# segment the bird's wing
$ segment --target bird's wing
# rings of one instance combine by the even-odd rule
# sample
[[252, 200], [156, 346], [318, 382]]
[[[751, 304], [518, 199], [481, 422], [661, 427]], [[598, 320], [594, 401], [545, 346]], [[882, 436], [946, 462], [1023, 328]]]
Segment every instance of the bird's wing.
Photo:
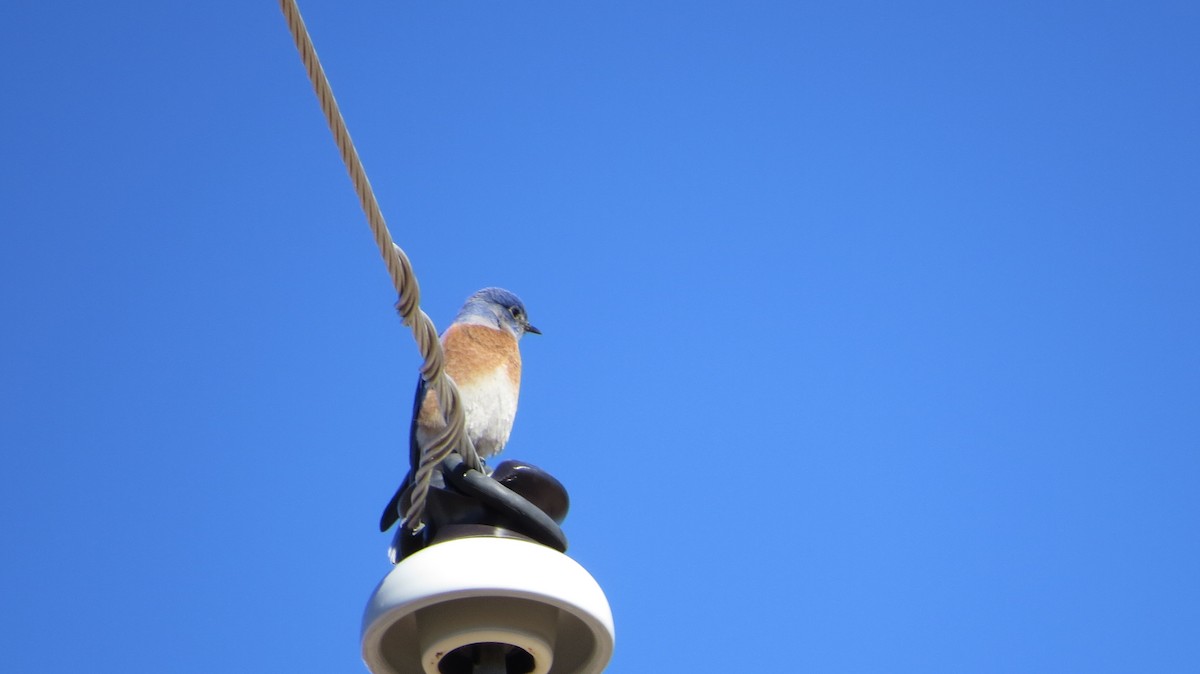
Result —
[[416, 439], [417, 423], [420, 410], [426, 394], [427, 386], [423, 378], [419, 377], [414, 400], [410, 430], [409, 471], [382, 513], [380, 521], [380, 532], [386, 531], [400, 519], [400, 507], [411, 485], [412, 476], [416, 473], [421, 459], [421, 451]]

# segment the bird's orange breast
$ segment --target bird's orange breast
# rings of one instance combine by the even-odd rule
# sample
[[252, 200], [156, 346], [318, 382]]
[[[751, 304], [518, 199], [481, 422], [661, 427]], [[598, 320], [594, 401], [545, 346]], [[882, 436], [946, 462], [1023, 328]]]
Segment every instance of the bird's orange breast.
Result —
[[[455, 382], [463, 399], [464, 411], [470, 411], [495, 398], [506, 399], [511, 397], [513, 410], [503, 410], [502, 416], [506, 417], [507, 426], [511, 427], [521, 376], [521, 359], [516, 338], [507, 332], [479, 325], [461, 324], [451, 326], [441, 338], [446, 357], [445, 371]], [[418, 417], [418, 425], [426, 429], [442, 428], [443, 423], [436, 393], [428, 391]], [[497, 386], [511, 387], [511, 392], [489, 394], [488, 389]], [[468, 426], [483, 421], [468, 418]], [[503, 429], [503, 437], [507, 439], [507, 429]]]
[[446, 371], [458, 384], [467, 385], [479, 378], [491, 376], [497, 369], [504, 367], [514, 387], [519, 386], [521, 373], [521, 359], [516, 338], [508, 332], [479, 325], [452, 325], [443, 336], [443, 347], [446, 353]]

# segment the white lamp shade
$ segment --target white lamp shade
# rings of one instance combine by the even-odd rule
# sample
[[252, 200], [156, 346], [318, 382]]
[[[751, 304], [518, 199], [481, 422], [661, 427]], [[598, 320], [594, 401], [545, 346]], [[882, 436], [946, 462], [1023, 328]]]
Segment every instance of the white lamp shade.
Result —
[[446, 657], [459, 649], [477, 644], [502, 644], [524, 651], [516, 665], [523, 674], [600, 674], [612, 656], [615, 635], [611, 610], [600, 586], [580, 564], [554, 549], [520, 539], [492, 537], [459, 538], [427, 547], [402, 560], [379, 584], [365, 609], [362, 627], [363, 660], [373, 674], [452, 674], [458, 671]]

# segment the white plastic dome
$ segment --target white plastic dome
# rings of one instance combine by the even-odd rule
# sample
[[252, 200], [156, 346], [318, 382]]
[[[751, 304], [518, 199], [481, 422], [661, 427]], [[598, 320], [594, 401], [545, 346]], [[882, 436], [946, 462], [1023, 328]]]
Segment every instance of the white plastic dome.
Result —
[[365, 609], [362, 627], [363, 660], [373, 674], [471, 674], [470, 654], [480, 647], [508, 655], [508, 674], [600, 674], [612, 656], [615, 635], [611, 610], [602, 589], [583, 567], [562, 553], [542, 545], [513, 538], [475, 537], [455, 539], [427, 547], [402, 560], [379, 584]]

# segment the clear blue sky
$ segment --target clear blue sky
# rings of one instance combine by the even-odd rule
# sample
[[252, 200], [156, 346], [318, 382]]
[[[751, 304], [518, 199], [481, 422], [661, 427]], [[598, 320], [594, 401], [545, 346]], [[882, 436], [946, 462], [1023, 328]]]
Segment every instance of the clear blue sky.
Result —
[[[570, 551], [608, 591], [619, 635], [610, 672], [1183, 672], [1200, 659], [1200, 4], [1179, 3], [595, 2], [303, 2], [300, 3], [396, 238], [415, 262], [426, 311], [443, 327], [470, 292], [494, 284], [520, 293], [544, 336], [526, 339], [522, 404], [507, 454], [546, 467], [571, 490]], [[0, 11], [2, 78], [0, 414], [0, 652], [8, 672], [360, 672], [358, 623], [369, 592], [389, 568], [375, 519], [401, 474], [418, 355], [393, 312], [391, 287], [275, 2], [7, 3]]]

